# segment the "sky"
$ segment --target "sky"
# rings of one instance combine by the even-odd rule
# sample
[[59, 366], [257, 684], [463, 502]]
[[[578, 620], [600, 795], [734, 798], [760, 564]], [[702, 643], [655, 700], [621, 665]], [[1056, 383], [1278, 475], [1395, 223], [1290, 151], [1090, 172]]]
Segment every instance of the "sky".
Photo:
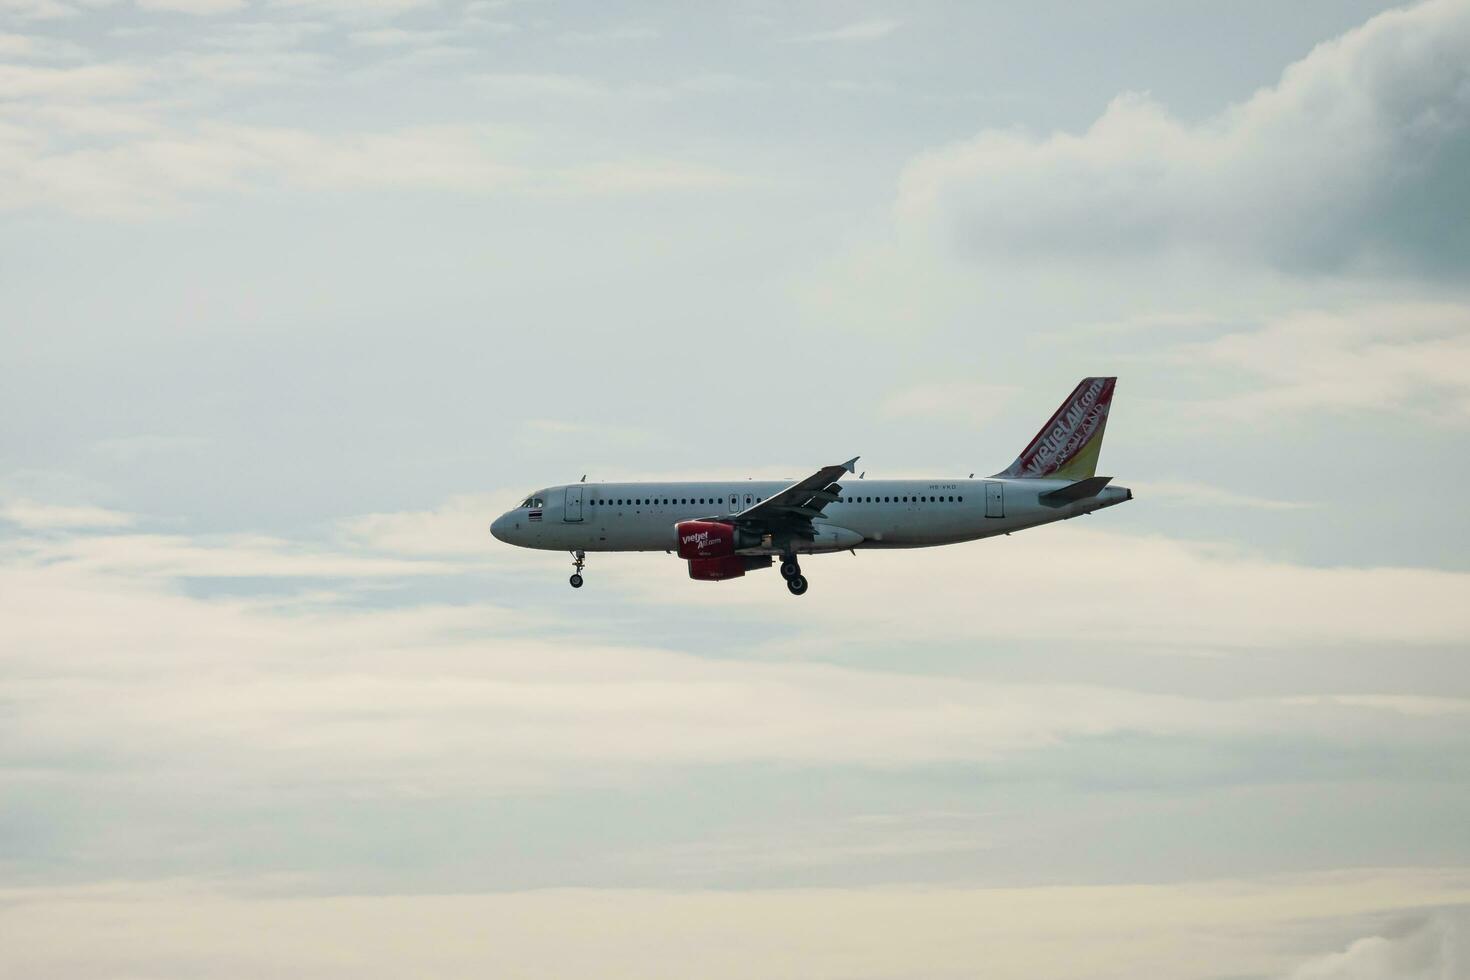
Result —
[[[1470, 1], [1277, 3], [565, 2], [558, 0], [0, 0], [0, 974], [33, 977], [672, 977], [1453, 980], [1470, 973], [1470, 467]], [[534, 489], [578, 479], [796, 478], [859, 453], [868, 476], [958, 476], [1002, 470], [1081, 376], [1120, 377], [1101, 465], [1137, 498], [1086, 520], [941, 550], [812, 557], [800, 600], [770, 574], [697, 584], [667, 555], [591, 555], [585, 589], [568, 589], [569, 556], [517, 550], [489, 538], [488, 522]]]

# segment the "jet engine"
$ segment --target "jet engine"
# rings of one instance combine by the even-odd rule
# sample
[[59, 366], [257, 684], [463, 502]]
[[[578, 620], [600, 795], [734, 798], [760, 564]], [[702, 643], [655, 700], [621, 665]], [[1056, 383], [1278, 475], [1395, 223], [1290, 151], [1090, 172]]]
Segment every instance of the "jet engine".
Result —
[[688, 561], [690, 578], [695, 580], [712, 581], [741, 577], [748, 571], [771, 566], [773, 559], [769, 556], [752, 556], [730, 555], [725, 557], [709, 558], [695, 558]]
[[694, 520], [681, 522], [675, 525], [678, 556], [687, 560], [720, 558], [734, 555], [737, 550], [761, 546], [761, 537], [724, 522]]

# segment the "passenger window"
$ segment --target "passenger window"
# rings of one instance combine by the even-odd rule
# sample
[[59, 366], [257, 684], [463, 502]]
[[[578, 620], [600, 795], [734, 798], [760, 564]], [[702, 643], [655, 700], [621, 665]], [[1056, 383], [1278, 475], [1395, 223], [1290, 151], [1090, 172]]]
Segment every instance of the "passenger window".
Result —
[[958, 502], [963, 502], [963, 496], [956, 497]]

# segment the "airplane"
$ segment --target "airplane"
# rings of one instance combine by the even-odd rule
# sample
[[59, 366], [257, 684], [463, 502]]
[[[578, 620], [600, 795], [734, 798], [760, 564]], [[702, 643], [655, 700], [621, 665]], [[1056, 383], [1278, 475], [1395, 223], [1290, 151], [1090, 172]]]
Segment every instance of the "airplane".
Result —
[[498, 540], [524, 548], [569, 551], [574, 559], [570, 586], [581, 589], [587, 552], [666, 551], [687, 562], [690, 579], [723, 582], [772, 565], [779, 557], [781, 574], [792, 595], [805, 595], [809, 585], [799, 563], [799, 556], [855, 550], [934, 547], [996, 536], [1083, 515], [1133, 499], [1131, 489], [1109, 486], [1112, 478], [1095, 474], [1117, 378], [1084, 378], [1010, 466], [988, 479], [918, 478], [885, 480], [845, 479], [856, 472], [857, 458], [824, 467], [798, 482], [736, 481], [593, 483], [579, 482], [540, 489], [492, 522], [489, 530]]

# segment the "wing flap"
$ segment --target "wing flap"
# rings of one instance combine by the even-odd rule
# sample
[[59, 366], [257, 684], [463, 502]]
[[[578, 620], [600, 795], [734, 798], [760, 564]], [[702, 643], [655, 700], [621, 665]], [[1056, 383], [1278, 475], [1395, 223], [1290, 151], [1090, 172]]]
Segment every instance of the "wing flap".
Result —
[[740, 524], [769, 526], [794, 523], [809, 526], [811, 519], [822, 516], [822, 510], [827, 504], [837, 501], [842, 488], [835, 481], [844, 474], [854, 472], [858, 456], [845, 463], [825, 466], [810, 476], [789, 486], [747, 509], [732, 516]]

